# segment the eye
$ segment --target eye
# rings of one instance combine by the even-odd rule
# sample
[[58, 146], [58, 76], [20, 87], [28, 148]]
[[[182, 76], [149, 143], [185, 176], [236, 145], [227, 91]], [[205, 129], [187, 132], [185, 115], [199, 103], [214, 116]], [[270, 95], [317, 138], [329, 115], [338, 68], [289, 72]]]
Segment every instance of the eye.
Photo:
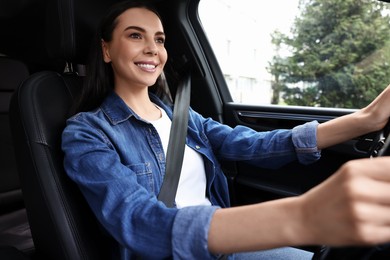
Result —
[[155, 39], [156, 43], [160, 44], [164, 44], [165, 42], [165, 38], [163, 37], [158, 37], [157, 39], [156, 37], [156, 41]]
[[136, 39], [141, 39], [142, 38], [141, 34], [137, 33], [131, 33], [129, 36], [129, 38]]

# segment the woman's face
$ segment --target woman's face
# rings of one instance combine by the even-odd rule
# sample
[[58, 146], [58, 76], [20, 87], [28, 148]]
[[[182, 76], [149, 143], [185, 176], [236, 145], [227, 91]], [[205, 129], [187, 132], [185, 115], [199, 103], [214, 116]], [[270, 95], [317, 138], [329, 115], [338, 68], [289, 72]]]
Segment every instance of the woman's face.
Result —
[[160, 18], [155, 13], [143, 8], [131, 8], [120, 15], [117, 19], [117, 24], [112, 35], [112, 40], [109, 42], [102, 41], [102, 46], [104, 61], [107, 63], [111, 62], [114, 73], [115, 83], [115, 88], [120, 88], [126, 86], [139, 87], [143, 88], [154, 84], [161, 73], [167, 60], [167, 53], [164, 46], [165, 36]]

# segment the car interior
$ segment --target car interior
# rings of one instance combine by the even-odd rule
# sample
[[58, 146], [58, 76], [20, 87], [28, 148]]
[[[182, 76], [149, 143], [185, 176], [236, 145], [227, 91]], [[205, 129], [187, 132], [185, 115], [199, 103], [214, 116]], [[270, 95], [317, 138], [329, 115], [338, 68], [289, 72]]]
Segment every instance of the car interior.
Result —
[[[97, 23], [107, 8], [118, 0], [14, 0], [0, 2], [0, 76], [0, 259], [109, 259], [113, 245], [112, 240], [99, 225], [77, 187], [65, 174], [62, 163], [61, 135], [74, 98], [81, 89], [89, 47]], [[187, 63], [191, 63], [191, 107], [206, 117], [210, 117], [233, 127], [240, 124], [261, 131], [291, 127], [314, 120], [322, 122], [353, 112], [353, 109], [313, 108], [239, 104], [232, 101], [220, 67], [197, 14], [198, 0], [162, 0], [149, 0], [161, 14], [167, 39], [166, 47], [169, 54], [169, 59], [165, 71], [170, 90], [173, 95], [179, 81], [181, 68]], [[301, 194], [324, 180], [346, 161], [357, 158], [368, 157], [377, 133], [373, 133], [324, 150], [320, 161], [308, 166], [292, 163], [278, 169], [259, 169], [245, 163], [221, 162], [229, 182], [233, 205], [241, 205]], [[316, 252], [321, 249], [316, 246], [305, 248]]]

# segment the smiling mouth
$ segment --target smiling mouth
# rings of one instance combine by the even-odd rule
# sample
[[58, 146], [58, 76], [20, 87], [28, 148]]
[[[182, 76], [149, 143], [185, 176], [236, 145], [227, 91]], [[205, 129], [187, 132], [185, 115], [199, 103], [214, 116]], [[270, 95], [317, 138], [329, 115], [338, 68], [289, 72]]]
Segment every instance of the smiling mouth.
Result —
[[137, 66], [141, 68], [148, 69], [154, 69], [158, 66], [156, 65], [150, 64], [136, 63]]

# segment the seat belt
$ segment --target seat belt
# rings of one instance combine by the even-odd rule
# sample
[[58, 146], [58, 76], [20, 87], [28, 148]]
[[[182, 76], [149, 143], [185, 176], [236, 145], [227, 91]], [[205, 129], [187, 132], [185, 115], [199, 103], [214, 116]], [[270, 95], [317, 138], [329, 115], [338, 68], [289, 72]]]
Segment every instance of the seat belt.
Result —
[[176, 92], [175, 99], [172, 122], [168, 144], [166, 160], [166, 170], [161, 189], [157, 199], [161, 201], [167, 206], [171, 208], [174, 207], [176, 194], [180, 176], [183, 161], [188, 124], [189, 109], [191, 89], [191, 74], [189, 69], [179, 83], [178, 88]]

